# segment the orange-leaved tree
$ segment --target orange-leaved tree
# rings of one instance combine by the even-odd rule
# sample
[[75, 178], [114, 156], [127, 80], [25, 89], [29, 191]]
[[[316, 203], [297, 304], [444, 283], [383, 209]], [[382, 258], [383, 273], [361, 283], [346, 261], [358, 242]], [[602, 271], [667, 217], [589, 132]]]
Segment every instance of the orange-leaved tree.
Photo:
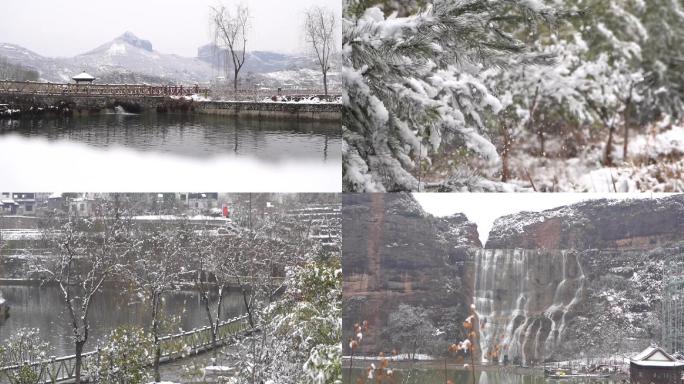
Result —
[[357, 323], [354, 324], [354, 329], [353, 336], [349, 338], [349, 345], [351, 352], [350, 358], [349, 373], [349, 382], [351, 382], [354, 353], [358, 347], [363, 338], [363, 333], [368, 330], [368, 323], [365, 319], [361, 324]]
[[[472, 374], [473, 384], [477, 383], [475, 372], [475, 355], [477, 351], [478, 341], [478, 331], [476, 328], [477, 314], [475, 305], [471, 304], [469, 312], [469, 316], [463, 323], [463, 327], [466, 333], [466, 338], [457, 344], [451, 344], [447, 350], [451, 353], [460, 353], [457, 357], [457, 363], [460, 359], [461, 353], [466, 357], [470, 357], [471, 362], [470, 366]], [[445, 362], [445, 380], [447, 384], [453, 384], [453, 382], [446, 377], [446, 359]], [[468, 363], [463, 365], [467, 367]]]

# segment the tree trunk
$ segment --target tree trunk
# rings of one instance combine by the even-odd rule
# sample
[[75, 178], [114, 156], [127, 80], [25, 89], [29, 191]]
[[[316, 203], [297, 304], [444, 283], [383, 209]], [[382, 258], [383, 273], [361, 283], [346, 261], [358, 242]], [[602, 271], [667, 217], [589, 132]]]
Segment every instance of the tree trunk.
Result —
[[501, 152], [502, 160], [502, 181], [507, 182], [510, 178], [509, 159], [510, 147], [512, 143], [511, 140], [511, 135], [505, 123], [501, 123], [501, 128], [503, 139], [502, 154]]
[[158, 321], [158, 317], [159, 295], [154, 292], [153, 297], [152, 330], [155, 350], [153, 363], [154, 377], [155, 382], [161, 382], [161, 378], [159, 369], [161, 352], [160, 347], [159, 338]]
[[612, 156], [613, 137], [615, 128], [613, 124], [612, 123], [609, 127], [609, 134], [608, 138], [604, 155], [604, 165], [610, 167], [613, 165]]
[[328, 96], [328, 92], [327, 77], [327, 72], [325, 71], [324, 70], [323, 75], [324, 91], [324, 95], [327, 96]]
[[473, 380], [473, 384], [477, 384], [476, 374], [475, 373], [474, 354], [475, 350], [471, 340], [471, 367]]
[[351, 348], [350, 360], [349, 367], [349, 378], [348, 383], [352, 383], [352, 370], [353, 364], [354, 350], [355, 349]]
[[[216, 347], [216, 331], [215, 322], [211, 314], [211, 309], [209, 303], [209, 299], [207, 293], [203, 290], [201, 294], [202, 296], [202, 301], [204, 302], [206, 314], [209, 322], [211, 334], [212, 342], [213, 356], [215, 360], [217, 358]], [[218, 321], [217, 319], [216, 323], [217, 325]]]
[[247, 311], [249, 321], [251, 329], [252, 328], [254, 328], [254, 322], [251, 309], [247, 299], [247, 293], [245, 289], [243, 287], [242, 292], [243, 300], [245, 307]]
[[[625, 107], [623, 111], [624, 136], [623, 145], [623, 161], [627, 162], [628, 148], [629, 132], [628, 111], [631, 106], [631, 96], [630, 96], [625, 103]], [[631, 89], [629, 94], [631, 95]]]
[[75, 348], [75, 368], [74, 372], [75, 378], [75, 384], [80, 384], [81, 380], [82, 355], [84, 347], [85, 341], [76, 341]]
[[545, 138], [543, 126], [542, 126], [538, 128], [537, 135], [539, 140], [540, 146], [540, 156], [545, 157]]
[[623, 157], [623, 161], [627, 161], [628, 151], [628, 146], [629, 130], [629, 126], [626, 120], [624, 122], [624, 128]]
[[218, 357], [218, 350], [217, 337], [220, 321], [223, 296], [223, 285], [219, 289], [219, 294], [215, 319], [215, 323], [212, 327], [212, 337], [213, 357], [215, 361]]
[[235, 95], [237, 95], [238, 85], [238, 75], [239, 71], [237, 70], [235, 70], [234, 73], [234, 89]]

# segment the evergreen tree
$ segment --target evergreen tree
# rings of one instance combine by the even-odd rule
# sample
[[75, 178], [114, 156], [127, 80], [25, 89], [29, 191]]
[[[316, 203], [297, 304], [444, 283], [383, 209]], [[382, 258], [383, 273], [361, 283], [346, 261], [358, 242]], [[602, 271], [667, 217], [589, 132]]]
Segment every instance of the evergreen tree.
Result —
[[680, 0], [651, 0], [643, 2], [642, 23], [648, 34], [649, 38], [643, 48], [643, 59], [646, 87], [644, 96], [646, 100], [646, 119], [656, 119], [662, 114], [668, 114], [677, 117], [682, 117], [684, 109], [684, 3]]
[[437, 0], [416, 13], [401, 17], [396, 13], [386, 14], [378, 7], [347, 7], [343, 29], [344, 82], [343, 151], [343, 175], [344, 189], [350, 191], [387, 191], [420, 189], [420, 166], [430, 164], [432, 155], [438, 151], [443, 142], [456, 143], [482, 159], [490, 166], [498, 165], [500, 158], [484, 127], [484, 115], [499, 112], [503, 107], [478, 76], [488, 68], [507, 65], [513, 56], [521, 62], [546, 62], [547, 56], [530, 54], [527, 44], [510, 33], [514, 25], [533, 26], [543, 21], [553, 22], [562, 14], [537, 0], [497, 1], [455, 1]]

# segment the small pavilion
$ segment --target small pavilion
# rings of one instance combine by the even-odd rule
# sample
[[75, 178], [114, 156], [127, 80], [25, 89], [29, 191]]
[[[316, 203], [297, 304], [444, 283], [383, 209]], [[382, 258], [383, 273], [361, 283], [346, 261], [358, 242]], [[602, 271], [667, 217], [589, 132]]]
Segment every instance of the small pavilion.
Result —
[[650, 346], [640, 353], [631, 358], [630, 363], [630, 380], [631, 384], [683, 384], [682, 376], [684, 375], [684, 361], [679, 361], [665, 351], [661, 348], [656, 346]]
[[84, 71], [82, 73], [77, 75], [71, 78], [78, 84], [91, 84], [95, 79], [96, 78]]

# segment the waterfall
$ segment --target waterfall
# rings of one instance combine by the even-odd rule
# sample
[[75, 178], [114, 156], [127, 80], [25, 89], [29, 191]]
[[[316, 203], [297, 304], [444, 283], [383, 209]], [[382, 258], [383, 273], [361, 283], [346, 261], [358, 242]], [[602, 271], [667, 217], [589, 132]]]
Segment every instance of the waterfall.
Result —
[[119, 105], [115, 106], [114, 110], [116, 114], [126, 114], [126, 113], [125, 109], [121, 106], [117, 106]]
[[524, 364], [542, 361], [550, 356], [558, 345], [566, 325], [567, 314], [581, 301], [585, 280], [584, 273], [576, 252], [561, 250], [552, 251], [536, 250], [494, 250], [488, 249], [478, 253], [475, 260], [475, 295], [474, 299], [480, 324], [480, 344], [484, 360], [492, 360], [503, 361], [506, 355], [510, 361], [518, 361]]

